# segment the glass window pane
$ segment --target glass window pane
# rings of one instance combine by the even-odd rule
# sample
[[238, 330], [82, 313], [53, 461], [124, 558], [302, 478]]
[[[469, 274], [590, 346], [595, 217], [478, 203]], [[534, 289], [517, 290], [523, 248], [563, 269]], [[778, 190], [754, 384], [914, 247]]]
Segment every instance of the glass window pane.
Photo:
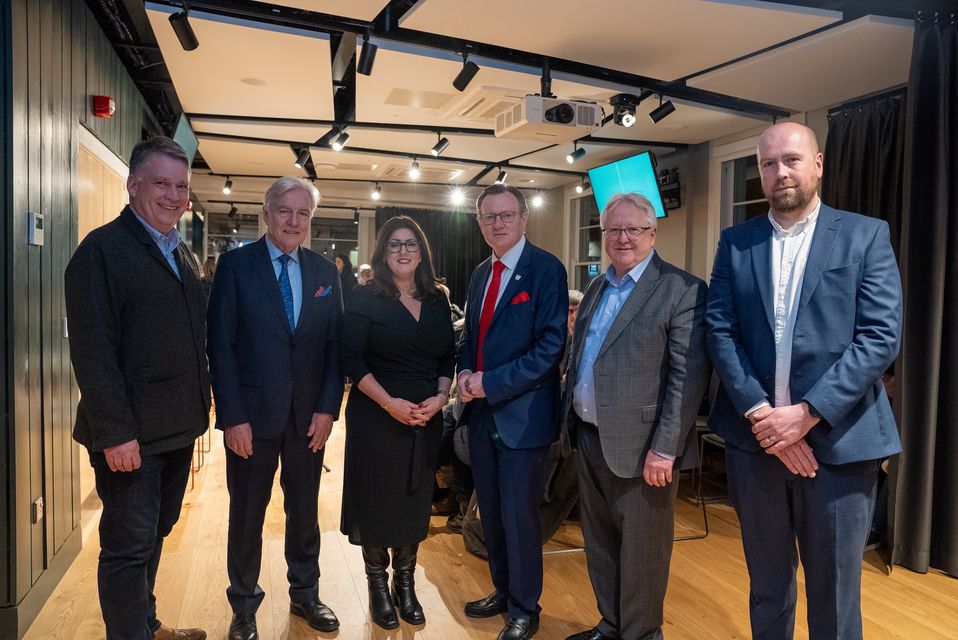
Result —
[[595, 264], [581, 265], [576, 266], [574, 272], [574, 287], [580, 291], [584, 291], [590, 281], [595, 277], [599, 276], [601, 272], [601, 267], [599, 263], [593, 263]]
[[601, 229], [598, 227], [590, 227], [579, 232], [579, 249], [575, 261], [584, 262], [601, 259]]
[[593, 196], [585, 196], [575, 199], [578, 204], [579, 218], [579, 227], [591, 226], [600, 224], [600, 217]]
[[767, 202], [763, 201], [761, 202], [754, 202], [749, 204], [737, 205], [733, 206], [733, 224], [738, 224], [754, 217], [766, 215], [769, 209]]

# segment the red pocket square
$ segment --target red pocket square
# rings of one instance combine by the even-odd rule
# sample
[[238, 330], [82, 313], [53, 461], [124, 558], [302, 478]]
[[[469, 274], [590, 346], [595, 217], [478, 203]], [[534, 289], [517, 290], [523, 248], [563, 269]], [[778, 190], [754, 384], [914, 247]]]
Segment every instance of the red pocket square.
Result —
[[527, 291], [523, 291], [518, 294], [511, 300], [511, 304], [515, 305], [518, 304], [527, 302], [531, 299]]
[[329, 296], [332, 290], [332, 285], [326, 286], [320, 286], [314, 294], [314, 297], [324, 297]]

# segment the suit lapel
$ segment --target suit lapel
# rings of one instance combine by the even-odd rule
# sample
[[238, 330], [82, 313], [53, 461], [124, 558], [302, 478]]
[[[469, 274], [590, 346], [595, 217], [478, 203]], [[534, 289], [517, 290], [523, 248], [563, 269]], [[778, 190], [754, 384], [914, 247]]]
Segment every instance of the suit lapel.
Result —
[[774, 319], [772, 303], [771, 262], [771, 252], [772, 232], [771, 223], [764, 219], [764, 224], [755, 225], [750, 249], [753, 272], [755, 276], [760, 298], [770, 328], [774, 333]]
[[589, 327], [596, 308], [608, 283], [604, 275], [599, 275], [588, 285], [585, 295], [577, 313], [573, 335], [574, 337], [567, 369], [571, 380], [577, 380], [577, 370], [588, 332]]
[[660, 283], [660, 258], [655, 254], [636, 284], [629, 296], [616, 316], [596, 357], [597, 360], [606, 352], [636, 315], [645, 305]]
[[121, 213], [121, 218], [123, 219], [139, 242], [145, 246], [148, 253], [152, 258], [156, 260], [169, 272], [172, 277], [179, 279], [172, 267], [160, 250], [141, 222], [137, 219], [136, 215], [128, 205]]
[[303, 328], [309, 325], [308, 319], [314, 307], [311, 300], [314, 294], [318, 290], [319, 284], [318, 268], [316, 270], [313, 258], [306, 251], [300, 248], [298, 252], [301, 277], [301, 283], [302, 289], [300, 313], [294, 333], [298, 335]]
[[253, 258], [254, 268], [261, 281], [262, 286], [265, 290], [270, 304], [287, 330], [291, 332], [278, 283], [264, 236], [253, 245]]
[[516, 266], [516, 269], [511, 273], [507, 282], [501, 282], [500, 287], [505, 287], [498, 305], [496, 306], [490, 327], [495, 324], [496, 320], [503, 312], [506, 306], [510, 304], [513, 297], [519, 288], [523, 286], [529, 280], [524, 280], [528, 274], [531, 250], [531, 243], [527, 240]]
[[799, 311], [805, 306], [819, 283], [842, 225], [841, 216], [833, 209], [822, 204], [806, 263], [799, 303]]

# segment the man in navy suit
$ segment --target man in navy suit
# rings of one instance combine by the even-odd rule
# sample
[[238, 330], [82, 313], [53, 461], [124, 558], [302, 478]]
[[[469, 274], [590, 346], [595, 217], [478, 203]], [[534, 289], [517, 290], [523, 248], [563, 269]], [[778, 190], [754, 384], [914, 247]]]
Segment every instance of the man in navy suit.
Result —
[[879, 459], [900, 452], [900, 442], [881, 376], [897, 355], [902, 311], [900, 278], [885, 222], [822, 205], [817, 192], [823, 163], [813, 131], [791, 121], [769, 127], [759, 140], [758, 157], [763, 191], [770, 204], [769, 214], [725, 230], [720, 239], [706, 306], [707, 346], [721, 384], [709, 420], [711, 428], [726, 439], [729, 492], [741, 522], [744, 550], [751, 580], [749, 601], [752, 635], [757, 640], [788, 639], [793, 637], [796, 596], [797, 541], [805, 573], [810, 638], [852, 640], [861, 638], [860, 587], [862, 556], [874, 509]]
[[556, 257], [528, 243], [524, 236], [528, 210], [523, 194], [517, 188], [496, 184], [486, 188], [477, 200], [477, 217], [483, 237], [494, 253], [474, 270], [469, 287], [465, 323], [458, 355], [460, 395], [467, 404], [462, 420], [469, 425], [469, 448], [494, 592], [483, 599], [465, 604], [465, 614], [474, 617], [487, 617], [508, 612], [509, 620], [498, 636], [500, 640], [527, 640], [538, 630], [542, 579], [541, 537], [538, 510], [544, 491], [544, 469], [550, 444], [558, 438], [559, 365], [567, 335], [568, 290], [565, 269]]
[[285, 552], [288, 568], [290, 611], [320, 631], [333, 631], [340, 626], [334, 613], [318, 599], [320, 534], [317, 517], [317, 503], [325, 444], [341, 404], [343, 385], [338, 366], [338, 345], [342, 308], [339, 274], [332, 262], [302, 247], [318, 200], [312, 186], [297, 177], [279, 178], [265, 194], [263, 210], [268, 233], [257, 242], [221, 255], [211, 291], [208, 346], [217, 416], [216, 427], [224, 430], [227, 449], [227, 484], [230, 495], [228, 546], [229, 601], [234, 613], [229, 632], [229, 640], [254, 640], [258, 637], [254, 615], [264, 596], [258, 581], [262, 546], [262, 530], [278, 461], [282, 459], [281, 481], [286, 517]]

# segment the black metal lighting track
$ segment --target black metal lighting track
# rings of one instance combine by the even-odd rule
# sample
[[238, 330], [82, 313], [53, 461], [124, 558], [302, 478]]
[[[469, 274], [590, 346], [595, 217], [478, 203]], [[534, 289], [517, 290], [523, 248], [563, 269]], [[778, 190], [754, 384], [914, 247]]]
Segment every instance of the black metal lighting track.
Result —
[[[226, 17], [244, 19], [257, 22], [330, 34], [348, 32], [356, 34], [369, 34], [380, 39], [494, 59], [534, 68], [549, 67], [552, 73], [565, 73], [589, 79], [595, 79], [638, 88], [642, 88], [674, 98], [771, 119], [788, 117], [791, 112], [778, 107], [703, 90], [639, 75], [578, 62], [479, 42], [396, 27], [391, 20], [366, 21], [249, 0], [190, 0], [191, 10]], [[154, 0], [158, 3], [179, 8], [180, 3], [173, 0]]]
[[[326, 209], [347, 210], [352, 211], [359, 210], [376, 211], [374, 207], [353, 206], [341, 205], [325, 205], [321, 204], [316, 207], [318, 209]], [[250, 205], [260, 206], [264, 203], [261, 201], [249, 201], [227, 200], [208, 200], [208, 204]], [[238, 212], [237, 215], [257, 215], [259, 214], [241, 213]], [[361, 182], [371, 182], [368, 179]]]

